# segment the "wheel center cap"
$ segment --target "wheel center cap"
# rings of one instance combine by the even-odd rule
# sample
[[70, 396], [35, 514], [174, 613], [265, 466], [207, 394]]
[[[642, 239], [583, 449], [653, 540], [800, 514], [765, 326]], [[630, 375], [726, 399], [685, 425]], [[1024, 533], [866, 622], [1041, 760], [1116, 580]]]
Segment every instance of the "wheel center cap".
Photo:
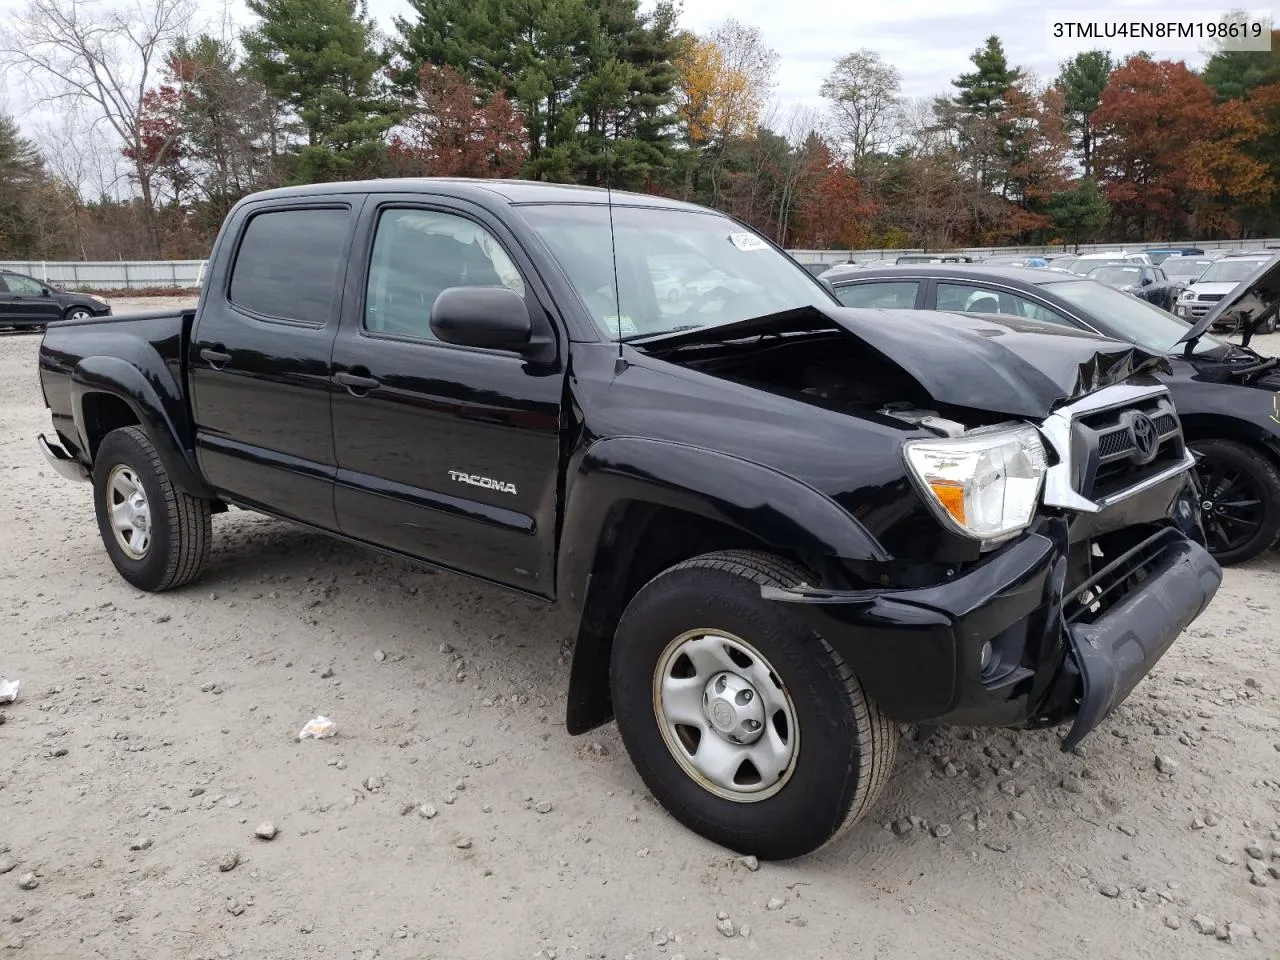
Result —
[[1207, 500], [1202, 503], [1202, 508], [1205, 510], [1211, 510], [1214, 505], [1212, 501]]
[[705, 716], [715, 730], [726, 739], [736, 744], [750, 744], [762, 735], [765, 720], [764, 707], [760, 697], [752, 684], [744, 678], [732, 672], [723, 672], [712, 677], [705, 687], [703, 697], [703, 708]]

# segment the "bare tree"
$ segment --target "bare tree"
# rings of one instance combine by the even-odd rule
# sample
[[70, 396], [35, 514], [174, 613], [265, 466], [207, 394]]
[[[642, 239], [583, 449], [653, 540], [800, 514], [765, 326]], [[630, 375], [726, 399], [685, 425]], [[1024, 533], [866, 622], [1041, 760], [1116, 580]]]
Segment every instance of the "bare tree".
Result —
[[190, 29], [195, 12], [194, 0], [128, 0], [106, 8], [94, 0], [30, 0], [25, 10], [9, 22], [0, 56], [33, 83], [44, 103], [76, 103], [88, 106], [117, 137], [131, 163], [131, 175], [139, 188], [152, 256], [160, 254], [159, 236], [155, 221], [155, 177], [172, 145], [147, 122], [146, 96], [171, 46]]
[[720, 133], [722, 137], [749, 135], [755, 127], [768, 95], [774, 86], [779, 57], [776, 51], [765, 44], [759, 29], [730, 18], [722, 22], [711, 31], [707, 38], [717, 49], [721, 58], [720, 98]]
[[888, 150], [898, 135], [897, 120], [902, 103], [900, 74], [897, 69], [885, 63], [877, 53], [864, 48], [838, 59], [832, 71], [821, 85], [820, 94], [830, 102], [835, 132], [845, 147], [852, 171], [862, 175], [865, 157]]

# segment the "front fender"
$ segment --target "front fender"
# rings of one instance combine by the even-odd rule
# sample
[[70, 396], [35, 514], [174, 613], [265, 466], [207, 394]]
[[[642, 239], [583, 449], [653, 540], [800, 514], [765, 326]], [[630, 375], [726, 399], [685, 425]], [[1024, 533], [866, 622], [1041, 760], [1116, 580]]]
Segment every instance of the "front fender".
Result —
[[559, 591], [571, 601], [580, 600], [612, 507], [619, 502], [636, 501], [671, 507], [707, 517], [743, 531], [763, 543], [795, 556], [811, 555], [884, 562], [893, 558], [861, 524], [830, 498], [810, 486], [768, 467], [699, 447], [666, 441], [624, 437], [597, 441], [571, 463], [566, 482], [566, 501], [558, 579]]
[[71, 402], [74, 423], [82, 451], [93, 451], [85, 416], [85, 400], [88, 395], [105, 393], [119, 398], [128, 404], [155, 447], [171, 479], [179, 489], [196, 496], [211, 497], [213, 493], [205, 484], [183, 439], [187, 434], [187, 417], [181, 394], [166, 367], [146, 373], [127, 360], [108, 356], [90, 356], [77, 361], [71, 372]]
[[626, 529], [624, 504], [646, 504], [674, 508], [734, 527], [762, 543], [793, 556], [875, 560], [892, 560], [887, 551], [846, 511], [819, 491], [771, 468], [703, 448], [671, 442], [625, 437], [598, 441], [571, 459], [566, 477], [566, 509], [563, 522], [557, 582], [560, 599], [581, 612], [572, 662], [566, 721], [570, 734], [582, 733], [608, 720], [612, 712], [608, 689], [609, 659], [613, 633], [626, 601], [625, 586], [636, 545], [618, 534]]

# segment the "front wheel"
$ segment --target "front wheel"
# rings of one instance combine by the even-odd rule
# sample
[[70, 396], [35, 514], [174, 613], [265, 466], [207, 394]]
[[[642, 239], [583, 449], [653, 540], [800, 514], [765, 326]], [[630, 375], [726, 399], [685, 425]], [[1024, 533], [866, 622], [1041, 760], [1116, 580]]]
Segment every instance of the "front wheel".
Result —
[[64, 319], [69, 320], [82, 320], [91, 317], [92, 313], [87, 309], [83, 307], [72, 307], [67, 310], [64, 315]]
[[1280, 534], [1280, 476], [1275, 465], [1262, 451], [1231, 440], [1212, 439], [1193, 443], [1198, 456], [1196, 470], [1200, 490], [1202, 522], [1209, 552], [1223, 565], [1236, 564], [1254, 558], [1275, 544]]
[[174, 486], [154, 446], [144, 431], [137, 427], [124, 427], [108, 433], [99, 446], [93, 465], [93, 483], [96, 514], [100, 533], [110, 559], [122, 577], [140, 590], [162, 591], [188, 583], [200, 575], [208, 557], [211, 534], [211, 509], [208, 501], [183, 493]]
[[760, 585], [795, 586], [807, 578], [802, 567], [766, 554], [734, 551], [697, 557], [666, 570], [640, 590], [627, 607], [615, 637], [611, 665], [612, 699], [620, 734], [641, 777], [663, 806], [690, 829], [724, 846], [767, 859], [785, 859], [808, 854], [841, 833], [868, 812], [887, 781], [897, 749], [894, 725], [866, 695], [844, 661], [800, 619], [760, 597]]

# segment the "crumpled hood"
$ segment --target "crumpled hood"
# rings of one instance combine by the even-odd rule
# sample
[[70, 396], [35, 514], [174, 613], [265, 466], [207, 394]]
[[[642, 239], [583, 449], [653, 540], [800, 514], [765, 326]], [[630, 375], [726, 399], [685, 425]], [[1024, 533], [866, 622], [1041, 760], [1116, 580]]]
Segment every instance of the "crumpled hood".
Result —
[[954, 314], [935, 311], [848, 308], [835, 305], [809, 306], [724, 325], [648, 337], [635, 346], [663, 355], [693, 345], [820, 332], [825, 327], [846, 330], [910, 375], [937, 403], [1030, 419], [1043, 419], [1057, 406], [1138, 374], [1169, 370], [1166, 360], [1132, 345], [1060, 326], [1003, 315]]

